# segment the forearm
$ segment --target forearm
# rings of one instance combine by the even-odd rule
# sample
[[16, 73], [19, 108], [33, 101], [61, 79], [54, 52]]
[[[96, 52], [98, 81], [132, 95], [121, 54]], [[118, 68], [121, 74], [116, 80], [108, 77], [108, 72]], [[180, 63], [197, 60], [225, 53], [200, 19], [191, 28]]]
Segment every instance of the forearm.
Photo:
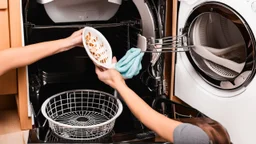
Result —
[[150, 129], [154, 131], [160, 135], [162, 137], [171, 142], [173, 142], [173, 132], [176, 127], [181, 123], [168, 118], [159, 113], [154, 110], [146, 103], [135, 93], [129, 88], [124, 84], [120, 83], [121, 84], [117, 84], [117, 90], [120, 94], [134, 115], [145, 125]]
[[27, 65], [28, 65], [43, 58], [60, 52], [70, 48], [71, 47], [72, 47], [70, 43], [69, 43], [64, 39], [60, 39], [62, 40], [57, 40], [53, 41], [40, 43], [26, 46], [26, 47], [15, 48], [11, 48], [0, 51], [0, 75], [11, 69], [21, 67]]

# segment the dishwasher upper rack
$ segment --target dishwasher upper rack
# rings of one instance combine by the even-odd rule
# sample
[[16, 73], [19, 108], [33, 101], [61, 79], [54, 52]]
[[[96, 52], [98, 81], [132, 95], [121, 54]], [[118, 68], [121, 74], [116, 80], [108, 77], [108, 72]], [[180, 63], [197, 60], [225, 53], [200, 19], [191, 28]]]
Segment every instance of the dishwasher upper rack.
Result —
[[[87, 26], [90, 27], [103, 30], [105, 32], [103, 32], [108, 38], [112, 39], [113, 38], [109, 37], [109, 33], [113, 33], [112, 32], [114, 28], [115, 34], [116, 35], [111, 35], [116, 38], [121, 38], [121, 41], [117, 42], [119, 43], [123, 43], [124, 50], [126, 51], [132, 47], [137, 47], [137, 41], [138, 43], [137, 35], [142, 33], [141, 23], [142, 22], [136, 19], [134, 19], [132, 20], [118, 22], [100, 23], [79, 23], [81, 24], [76, 23], [68, 24], [48, 25], [37, 25], [33, 23], [29, 22], [24, 23], [24, 25], [26, 32], [26, 38], [27, 40], [31, 39], [29, 38], [32, 31], [37, 30], [50, 30], [59, 29], [57, 30], [66, 29], [81, 29]], [[120, 29], [118, 30], [120, 31], [116, 31], [116, 28]], [[110, 28], [109, 31], [106, 29]]]
[[[135, 40], [137, 38], [131, 38], [131, 40], [134, 40], [131, 44], [130, 43], [130, 47], [138, 47], [138, 45], [144, 44], [141, 52], [150, 53], [165, 53], [182, 52], [186, 52], [191, 50], [194, 46], [188, 44], [187, 38], [186, 34], [181, 35], [177, 36], [170, 36], [159, 38], [151, 37], [147, 37], [147, 38], [141, 35], [140, 34], [142, 31], [142, 29], [138, 28], [138, 25], [141, 25], [141, 22], [137, 20], [128, 20], [130, 21], [125, 21], [113, 23], [94, 23], [82, 24], [52, 25], [36, 25], [32, 23], [28, 22], [24, 24], [27, 30], [30, 29], [58, 29], [75, 28], [79, 29], [83, 28], [87, 26], [95, 28], [112, 28], [124, 26], [127, 26], [127, 28], [132, 28], [137, 30], [138, 32], [138, 36], [137, 40]], [[144, 41], [139, 41], [141, 40], [139, 37], [144, 37]], [[135, 44], [135, 41], [137, 41], [138, 40], [137, 44]]]
[[85, 27], [86, 26], [92, 27], [95, 28], [107, 28], [123, 26], [130, 26], [141, 25], [141, 22], [138, 20], [128, 20], [126, 21], [117, 22], [107, 23], [78, 23], [66, 24], [50, 25], [37, 25], [33, 23], [29, 22], [27, 22], [23, 25], [27, 28], [36, 29], [47, 29], [64, 28], [62, 29], [69, 28], [76, 28], [80, 29]]

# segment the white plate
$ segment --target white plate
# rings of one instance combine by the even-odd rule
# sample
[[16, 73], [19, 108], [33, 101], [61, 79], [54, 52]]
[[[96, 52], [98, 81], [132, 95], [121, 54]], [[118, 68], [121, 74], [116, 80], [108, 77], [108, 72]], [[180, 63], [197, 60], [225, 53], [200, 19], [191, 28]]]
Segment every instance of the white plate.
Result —
[[83, 44], [87, 53], [92, 61], [98, 66], [103, 67], [109, 69], [109, 68], [113, 68], [112, 61], [112, 50], [110, 45], [107, 40], [103, 35], [102, 33], [101, 33], [97, 30], [91, 27], [85, 27], [83, 31], [83, 36], [82, 41], [83, 39]]

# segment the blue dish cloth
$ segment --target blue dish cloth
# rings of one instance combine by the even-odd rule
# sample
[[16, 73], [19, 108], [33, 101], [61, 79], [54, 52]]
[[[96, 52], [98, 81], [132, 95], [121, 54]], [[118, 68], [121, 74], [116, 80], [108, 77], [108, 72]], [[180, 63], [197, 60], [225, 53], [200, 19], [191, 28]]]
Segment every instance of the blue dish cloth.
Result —
[[120, 72], [122, 76], [126, 79], [130, 79], [134, 76], [138, 75], [141, 69], [142, 69], [142, 65], [141, 62], [144, 55], [144, 53], [143, 51], [142, 53], [140, 48], [131, 48], [131, 49], [127, 51], [125, 55], [116, 63], [115, 68], [116, 70]]

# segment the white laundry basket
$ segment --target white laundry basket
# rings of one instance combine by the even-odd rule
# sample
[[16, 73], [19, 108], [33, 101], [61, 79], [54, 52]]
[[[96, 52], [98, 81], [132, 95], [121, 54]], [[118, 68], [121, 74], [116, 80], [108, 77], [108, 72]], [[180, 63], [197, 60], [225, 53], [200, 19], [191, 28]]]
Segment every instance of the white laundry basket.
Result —
[[122, 112], [123, 108], [122, 104], [119, 99], [107, 93], [95, 90], [72, 90], [56, 94], [46, 100], [43, 104], [41, 108], [42, 113], [49, 123], [49, 126], [54, 133], [59, 136], [66, 139], [75, 140], [91, 140], [99, 138], [111, 132], [114, 126], [116, 118], [119, 117]]

